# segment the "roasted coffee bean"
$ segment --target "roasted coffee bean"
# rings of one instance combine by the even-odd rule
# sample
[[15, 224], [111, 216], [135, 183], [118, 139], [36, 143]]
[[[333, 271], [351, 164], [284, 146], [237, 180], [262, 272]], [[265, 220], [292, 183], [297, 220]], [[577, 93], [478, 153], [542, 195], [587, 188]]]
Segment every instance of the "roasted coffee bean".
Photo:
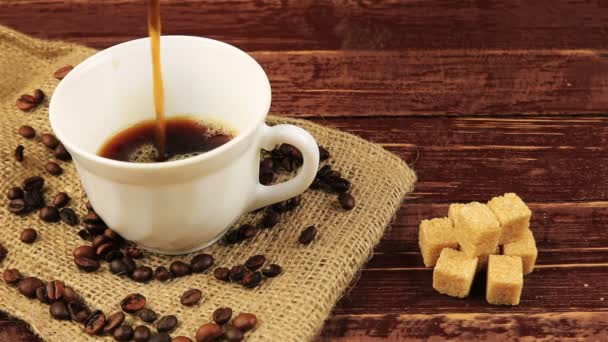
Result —
[[53, 175], [61, 175], [63, 172], [63, 170], [60, 165], [52, 161], [48, 161], [45, 166], [46, 171], [50, 174]]
[[89, 211], [85, 216], [84, 215], [83, 222], [88, 223], [101, 223], [103, 222], [99, 216], [93, 211]]
[[41, 141], [47, 148], [52, 149], [54, 150], [59, 144], [60, 143], [58, 139], [53, 135], [49, 133], [46, 133], [41, 135]]
[[43, 177], [37, 176], [31, 176], [33, 177], [26, 178], [22, 183], [22, 189], [27, 192], [27, 191], [40, 190], [43, 188], [45, 182]]
[[59, 210], [56, 207], [52, 206], [45, 206], [40, 210], [39, 215], [40, 219], [46, 222], [58, 222], [60, 218]]
[[19, 282], [18, 289], [21, 294], [29, 298], [35, 298], [36, 294], [36, 289], [40, 288], [45, 286], [45, 284], [39, 279], [35, 277], [27, 277], [25, 278]]
[[16, 161], [21, 162], [24, 160], [24, 153], [25, 147], [22, 145], [18, 145], [15, 149], [14, 153], [15, 159]]
[[54, 73], [54, 77], [57, 79], [62, 80], [73, 68], [73, 66], [69, 65], [57, 69]]
[[133, 328], [129, 325], [124, 325], [119, 327], [113, 332], [113, 336], [116, 341], [130, 341], [132, 338], [134, 333]]
[[137, 317], [138, 317], [143, 321], [147, 323], [152, 323], [157, 320], [157, 315], [155, 311], [152, 310], [147, 308], [144, 308], [136, 312]]
[[63, 299], [65, 289], [65, 285], [62, 281], [58, 280], [54, 280], [49, 282], [48, 282], [46, 286], [46, 293], [49, 300], [49, 301], [53, 302], [58, 301]]
[[169, 271], [163, 266], [160, 266], [156, 268], [154, 272], [154, 276], [156, 280], [163, 282], [168, 280], [171, 279], [171, 275]]
[[338, 200], [342, 208], [346, 210], [350, 210], [354, 208], [355, 206], [355, 199], [351, 194], [347, 193], [342, 193], [338, 196]]
[[65, 147], [61, 142], [54, 150], [53, 155], [54, 153], [55, 158], [56, 158], [63, 161], [68, 161], [72, 159], [71, 155], [69, 153]]
[[10, 200], [23, 198], [24, 194], [23, 190], [19, 187], [13, 187], [9, 189], [7, 193], [7, 198]]
[[138, 282], [147, 282], [151, 280], [153, 276], [153, 269], [147, 266], [138, 266], [134, 271], [132, 275], [132, 279]]
[[104, 260], [108, 262], [110, 262], [117, 259], [122, 259], [124, 256], [123, 252], [121, 250], [115, 249], [111, 251], [106, 255]]
[[201, 273], [205, 271], [211, 267], [214, 263], [214, 259], [212, 255], [206, 254], [202, 253], [204, 254], [199, 254], [193, 257], [190, 263], [191, 269], [193, 273]]
[[15, 199], [14, 199], [9, 202], [8, 210], [13, 213], [16, 214], [24, 214], [28, 212], [30, 210], [23, 199], [19, 198]]
[[24, 125], [18, 128], [18, 134], [22, 136], [23, 138], [30, 139], [34, 138], [36, 136], [36, 132], [33, 127], [32, 127], [28, 125]]
[[268, 157], [262, 160], [260, 164], [260, 168], [268, 170], [274, 170], [275, 166], [272, 158], [268, 158]]
[[259, 229], [250, 224], [243, 224], [239, 229], [240, 234], [242, 239], [248, 239], [252, 238], [257, 234], [258, 230]]
[[[144, 256], [143, 251], [139, 248], [135, 246], [130, 246], [126, 248], [124, 253], [131, 258], [135, 259], [139, 259], [143, 257]], [[123, 238], [121, 237], [116, 233], [118, 235], [119, 239], [119, 240]]]
[[62, 208], [60, 211], [60, 216], [62, 221], [67, 224], [71, 226], [73, 226], [77, 225], [79, 221], [77, 215], [72, 208]]
[[23, 198], [27, 206], [31, 208], [40, 208], [44, 206], [44, 197], [41, 190], [37, 189], [35, 189], [31, 191], [26, 191], [24, 194], [24, 198]]
[[150, 330], [147, 326], [141, 325], [135, 328], [133, 337], [135, 342], [148, 342], [152, 334]]
[[158, 332], [170, 332], [174, 330], [177, 327], [178, 323], [177, 317], [173, 315], [168, 315], [161, 317], [157, 323], [156, 322], [156, 327]]
[[77, 232], [79, 233], [77, 233], [80, 238], [86, 241], [90, 241], [91, 239], [91, 234], [88, 230], [84, 229], [82, 229]]
[[222, 281], [228, 282], [229, 280], [229, 276], [230, 270], [227, 268], [223, 267], [219, 267], [215, 269], [213, 273], [215, 278]]
[[112, 251], [116, 250], [116, 248], [114, 244], [110, 242], [101, 245], [96, 249], [96, 253], [98, 257], [105, 260], [108, 254]]
[[234, 229], [227, 233], [224, 239], [226, 243], [226, 244], [230, 245], [238, 243], [242, 241], [243, 240], [241, 234], [241, 233], [238, 229]]
[[232, 323], [234, 327], [244, 332], [248, 331], [252, 329], [256, 326], [257, 322], [257, 319], [256, 315], [249, 313], [241, 313], [235, 317]]
[[164, 332], [162, 332], [152, 336], [149, 340], [149, 342], [171, 342], [172, 338], [171, 337], [168, 333]]
[[263, 266], [267, 259], [264, 255], [255, 255], [251, 257], [246, 261], [245, 265], [248, 269], [252, 271], [256, 271], [257, 270]]
[[61, 208], [68, 204], [70, 200], [70, 198], [68, 194], [64, 192], [58, 192], [53, 199], [52, 203], [55, 207], [60, 208]]
[[115, 259], [111, 261], [109, 266], [112, 273], [119, 276], [129, 274], [128, 271], [127, 266], [122, 259]]
[[25, 243], [29, 244], [34, 243], [37, 237], [37, 231], [31, 228], [28, 228], [23, 230], [20, 236], [20, 240]]
[[243, 278], [241, 282], [242, 285], [247, 288], [253, 288], [257, 287], [260, 283], [262, 279], [262, 276], [260, 272], [248, 272]]
[[311, 225], [303, 230], [300, 235], [299, 240], [300, 243], [306, 245], [310, 244], [315, 238], [317, 232], [316, 227], [315, 225]]
[[232, 282], [238, 282], [242, 280], [246, 273], [246, 269], [245, 266], [241, 265], [235, 265], [237, 266], [233, 266], [230, 270], [229, 277]]
[[0, 263], [5, 259], [8, 253], [8, 251], [0, 242]]
[[6, 283], [13, 285], [18, 283], [22, 278], [22, 276], [18, 269], [6, 269], [3, 273], [3, 278]]
[[80, 301], [80, 298], [73, 288], [69, 286], [64, 286], [64, 290], [63, 297], [66, 302], [76, 301]]
[[24, 94], [16, 100], [16, 104], [15, 102], [17, 108], [23, 111], [28, 111], [35, 107], [36, 106], [34, 102], [34, 97], [30, 95]]
[[84, 322], [84, 329], [86, 334], [92, 335], [96, 335], [102, 332], [103, 327], [104, 327], [106, 322], [106, 318], [102, 311], [96, 310], [87, 317]]
[[75, 256], [74, 261], [78, 268], [83, 271], [88, 273], [96, 271], [100, 268], [100, 263], [96, 260], [83, 257], [76, 257]]
[[216, 309], [213, 313], [213, 319], [217, 324], [222, 325], [228, 322], [232, 316], [232, 309], [228, 307], [223, 307]]
[[330, 154], [328, 150], [323, 147], [324, 146], [319, 145], [318, 147], [319, 153], [319, 157], [320, 161], [322, 161], [327, 160], [330, 156]]
[[273, 227], [280, 222], [281, 216], [281, 214], [273, 210], [267, 210], [262, 220], [262, 227], [269, 228]]
[[269, 264], [268, 267], [262, 270], [262, 274], [267, 277], [272, 278], [277, 276], [281, 274], [282, 272], [282, 267], [276, 264]]
[[36, 89], [34, 92], [34, 100], [35, 104], [39, 104], [42, 103], [45, 97], [45, 96], [44, 92], [40, 89]]
[[170, 264], [170, 265], [169, 269], [173, 277], [181, 277], [187, 275], [191, 273], [191, 270], [190, 265], [184, 262], [180, 261], [175, 261]]
[[67, 306], [70, 316], [72, 320], [79, 323], [83, 323], [85, 321], [89, 314], [88, 310], [81, 302], [77, 301], [67, 301]]
[[332, 190], [338, 193], [344, 193], [351, 189], [351, 185], [349, 181], [343, 178], [342, 178], [331, 179], [330, 184]]
[[91, 201], [87, 201], [85, 205], [85, 208], [89, 211], [94, 211], [94, 209], [91, 203], [89, 202]]
[[123, 257], [121, 260], [124, 262], [127, 268], [127, 272], [128, 274], [132, 274], [134, 271], [137, 265], [136, 264], [131, 258], [127, 257]]
[[85, 246], [80, 246], [75, 249], [74, 248], [73, 255], [75, 257], [83, 257], [91, 259], [95, 259], [96, 257], [95, 249], [93, 247], [84, 245]]
[[96, 250], [99, 246], [104, 245], [102, 244], [110, 243], [110, 240], [104, 235], [98, 235], [93, 239], [91, 247]]
[[109, 228], [107, 228], [104, 232], [104, 236], [106, 236], [109, 240], [117, 242], [121, 242], [122, 241], [122, 237], [117, 233], [111, 229]]
[[98, 235], [103, 234], [103, 233], [108, 227], [104, 224], [106, 223], [85, 223], [84, 226], [92, 235]]
[[201, 300], [202, 296], [202, 292], [198, 289], [190, 289], [183, 293], [180, 298], [180, 303], [185, 306], [193, 306], [195, 305]]
[[109, 316], [106, 320], [106, 323], [103, 329], [103, 333], [105, 334], [109, 334], [122, 325], [125, 320], [125, 315], [122, 311], [117, 311]]
[[273, 183], [275, 179], [275, 176], [273, 172], [269, 170], [261, 170], [259, 176], [259, 180], [260, 184], [265, 185], [269, 185]]
[[229, 326], [224, 327], [223, 337], [226, 341], [233, 342], [239, 342], [243, 340], [244, 336], [243, 332], [233, 326]]
[[189, 338], [184, 336], [177, 336], [172, 339], [171, 342], [191, 342], [193, 341]]
[[122, 310], [128, 313], [134, 313], [140, 310], [145, 307], [146, 301], [146, 297], [138, 293], [133, 293], [126, 296], [120, 303]]
[[50, 302], [46, 293], [46, 287], [41, 287], [36, 289], [36, 298], [42, 303], [49, 304]]
[[222, 330], [220, 326], [215, 323], [206, 323], [199, 327], [196, 333], [196, 342], [212, 342], [219, 338], [222, 334]]
[[71, 318], [70, 314], [66, 305], [63, 301], [55, 301], [57, 302], [53, 302], [50, 306], [49, 311], [52, 317], [59, 320], [70, 320]]

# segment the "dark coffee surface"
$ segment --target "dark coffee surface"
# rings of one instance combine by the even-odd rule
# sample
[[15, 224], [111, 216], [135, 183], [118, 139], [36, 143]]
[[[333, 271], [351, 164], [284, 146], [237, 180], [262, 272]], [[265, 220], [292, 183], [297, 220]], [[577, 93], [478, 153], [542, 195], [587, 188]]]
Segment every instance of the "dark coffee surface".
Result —
[[203, 123], [187, 117], [166, 119], [166, 151], [164, 156], [159, 156], [156, 146], [157, 128], [155, 120], [148, 120], [129, 127], [121, 131], [109, 139], [101, 148], [98, 153], [101, 157], [122, 161], [144, 163], [182, 159], [197, 155], [214, 149], [231, 140], [233, 136], [221, 127], [207, 123]]

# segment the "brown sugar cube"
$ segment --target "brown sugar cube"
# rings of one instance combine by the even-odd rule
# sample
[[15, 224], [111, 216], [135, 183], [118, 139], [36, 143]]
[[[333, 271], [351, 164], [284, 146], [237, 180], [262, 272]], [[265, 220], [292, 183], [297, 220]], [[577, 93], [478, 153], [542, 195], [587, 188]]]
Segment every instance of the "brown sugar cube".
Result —
[[463, 298], [469, 294], [474, 277], [477, 265], [477, 258], [470, 258], [464, 253], [450, 248], [446, 248], [442, 250], [433, 272], [433, 288], [439, 292], [446, 295]]
[[456, 233], [456, 238], [460, 246], [460, 249], [470, 257], [476, 257], [481, 255], [494, 253], [498, 244], [501, 232], [500, 224], [498, 220], [489, 208], [484, 204], [476, 202], [472, 202], [467, 204], [462, 204], [458, 203], [450, 205], [448, 215], [453, 222]]
[[531, 215], [531, 211], [519, 196], [513, 193], [507, 193], [502, 196], [493, 198], [488, 202], [488, 206], [490, 209], [496, 216], [501, 224], [502, 232], [499, 242], [502, 245], [521, 239], [524, 233], [529, 227]]
[[486, 299], [488, 303], [498, 305], [519, 305], [520, 299], [523, 286], [523, 278], [522, 259], [517, 256], [495, 255], [489, 255], [486, 290]]
[[419, 244], [424, 263], [426, 267], [433, 267], [436, 263], [442, 250], [445, 248], [449, 248], [458, 249], [458, 244], [456, 239], [452, 222], [449, 218], [445, 217], [446, 218], [437, 218], [429, 220], [424, 220], [420, 223], [419, 232]]
[[486, 270], [488, 261], [490, 255], [496, 255], [500, 254], [500, 248], [501, 247], [497, 246], [494, 252], [490, 254], [484, 254], [480, 256], [478, 256], [478, 261], [477, 272], [480, 272]]
[[531, 230], [527, 229], [520, 240], [503, 245], [503, 255], [516, 256], [521, 257], [523, 264], [523, 273], [528, 274], [532, 272], [534, 268], [538, 253], [535, 241], [533, 234]]

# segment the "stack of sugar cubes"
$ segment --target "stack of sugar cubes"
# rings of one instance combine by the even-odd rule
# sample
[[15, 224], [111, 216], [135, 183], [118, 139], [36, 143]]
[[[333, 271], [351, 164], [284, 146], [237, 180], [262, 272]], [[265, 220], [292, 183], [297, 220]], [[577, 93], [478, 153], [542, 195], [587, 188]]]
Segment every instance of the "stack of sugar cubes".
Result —
[[488, 303], [499, 305], [519, 305], [523, 284], [523, 275], [533, 271], [537, 256], [536, 244], [530, 226], [531, 211], [519, 196], [513, 193], [508, 193], [502, 196], [493, 198], [486, 204], [475, 202], [464, 204], [456, 203], [450, 205], [447, 217], [421, 221], [419, 232], [419, 243], [425, 267], [434, 267], [433, 278], [433, 288], [446, 295], [463, 298], [468, 296], [476, 273], [487, 268], [486, 299]]

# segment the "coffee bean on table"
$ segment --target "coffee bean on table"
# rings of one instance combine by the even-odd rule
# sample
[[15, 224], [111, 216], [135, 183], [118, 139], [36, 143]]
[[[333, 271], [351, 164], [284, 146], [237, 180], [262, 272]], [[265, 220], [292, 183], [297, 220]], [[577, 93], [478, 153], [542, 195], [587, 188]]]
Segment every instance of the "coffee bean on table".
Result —
[[33, 127], [32, 127], [28, 125], [24, 125], [18, 128], [18, 134], [22, 136], [23, 138], [30, 139], [34, 138], [36, 134], [36, 132]]
[[13, 213], [16, 214], [23, 214], [29, 212], [29, 208], [26, 204], [24, 200], [25, 199], [18, 198], [14, 199], [9, 202], [8, 210]]
[[229, 273], [229, 277], [232, 282], [238, 282], [242, 280], [245, 275], [247, 271], [244, 265], [236, 265], [231, 268]]
[[106, 322], [106, 318], [102, 311], [97, 310], [93, 312], [85, 319], [84, 324], [85, 333], [91, 335], [95, 335], [100, 334]]
[[146, 282], [150, 281], [153, 277], [153, 269], [147, 266], [140, 266], [135, 268], [132, 275], [132, 279], [138, 282]]
[[116, 341], [130, 341], [132, 338], [134, 334], [133, 328], [129, 325], [124, 325], [119, 327], [113, 332], [113, 336]]
[[191, 342], [193, 341], [189, 338], [184, 336], [177, 336], [172, 339], [171, 342]]
[[109, 334], [122, 325], [125, 320], [126, 317], [124, 313], [120, 311], [118, 311], [114, 313], [107, 317], [105, 327], [104, 325], [103, 332], [105, 334]]
[[198, 289], [190, 289], [183, 293], [180, 298], [180, 303], [185, 306], [193, 306], [195, 305], [201, 300], [202, 296], [202, 292]]
[[317, 231], [315, 225], [311, 225], [304, 229], [301, 233], [299, 238], [299, 242], [302, 244], [307, 245], [309, 244], [315, 239]]
[[136, 312], [137, 317], [138, 317], [143, 321], [147, 323], [152, 323], [157, 320], [157, 316], [156, 312], [148, 308], [144, 308]]
[[241, 283], [244, 287], [249, 288], [253, 288], [257, 287], [260, 283], [262, 279], [262, 277], [261, 273], [256, 271], [257, 272], [250, 272], [245, 275], [242, 280]]
[[60, 165], [52, 161], [48, 161], [45, 165], [45, 168], [48, 173], [52, 175], [61, 175], [63, 172], [63, 170]]
[[8, 251], [0, 242], [0, 262], [2, 262], [4, 260], [8, 253]]
[[206, 254], [202, 253], [204, 254], [199, 254], [193, 257], [190, 263], [191, 269], [193, 273], [201, 273], [210, 268], [214, 263], [214, 259], [212, 255]]
[[24, 194], [23, 190], [19, 187], [13, 187], [9, 189], [7, 193], [7, 198], [10, 200], [23, 198]]
[[70, 198], [68, 194], [64, 192], [58, 192], [54, 197], [52, 203], [55, 207], [60, 208], [61, 208], [68, 204], [70, 200]]
[[24, 191], [41, 190], [43, 187], [45, 182], [43, 177], [38, 176], [27, 177], [22, 183], [22, 186], [21, 186]]
[[49, 301], [54, 302], [63, 299], [65, 289], [65, 285], [62, 281], [58, 280], [55, 280], [48, 282], [46, 288], [46, 293], [49, 300]]
[[134, 330], [134, 334], [133, 338], [135, 342], [146, 342], [150, 339], [151, 335], [152, 335], [150, 330], [147, 326], [141, 325], [137, 326]]
[[191, 273], [191, 270], [190, 265], [182, 261], [175, 261], [170, 264], [170, 268], [169, 269], [173, 277], [181, 277], [187, 275]]
[[54, 156], [58, 159], [64, 161], [68, 161], [72, 159], [71, 155], [69, 153], [65, 147], [62, 143], [58, 143], [60, 144], [54, 149]]
[[347, 193], [342, 193], [338, 196], [338, 200], [342, 208], [346, 210], [350, 210], [354, 208], [355, 206], [355, 199], [351, 194]]
[[16, 161], [21, 162], [24, 160], [24, 151], [25, 149], [23, 145], [18, 145], [15, 149], [14, 154]]
[[196, 333], [196, 342], [210, 342], [214, 341], [219, 338], [222, 334], [222, 329], [218, 324], [214, 323], [206, 323], [199, 327]]
[[228, 307], [223, 307], [216, 309], [213, 313], [213, 320], [218, 324], [222, 325], [228, 322], [230, 319], [232, 315], [232, 309]]
[[83, 271], [88, 273], [97, 271], [100, 267], [100, 263], [98, 261], [84, 257], [76, 257], [75, 256], [74, 261], [78, 268]]
[[25, 243], [30, 244], [34, 242], [36, 240], [37, 236], [37, 231], [31, 228], [28, 228], [23, 230], [20, 236], [20, 240]]
[[268, 267], [262, 270], [262, 274], [267, 277], [272, 278], [277, 276], [281, 274], [282, 272], [282, 267], [276, 264], [270, 264]]
[[29, 298], [35, 298], [36, 294], [36, 289], [40, 288], [45, 286], [45, 284], [39, 279], [35, 277], [27, 277], [20, 281], [18, 287], [19, 292], [23, 295]]
[[222, 281], [228, 282], [229, 280], [229, 276], [230, 270], [227, 268], [223, 267], [219, 267], [215, 269], [213, 273], [215, 278]]
[[41, 141], [47, 148], [52, 149], [54, 150], [59, 144], [60, 143], [58, 139], [53, 135], [49, 133], [46, 133], [41, 135]]
[[149, 342], [171, 342], [172, 338], [171, 337], [168, 333], [164, 332], [162, 332], [152, 336], [149, 340]]
[[40, 219], [46, 222], [58, 222], [60, 218], [60, 214], [58, 209], [56, 207], [52, 206], [45, 206], [40, 210], [39, 215]]
[[256, 326], [257, 322], [257, 319], [256, 315], [249, 313], [241, 313], [235, 317], [232, 323], [234, 327], [244, 332], [252, 329]]
[[168, 315], [161, 317], [157, 323], [156, 322], [156, 327], [158, 332], [170, 332], [174, 330], [177, 327], [178, 323], [177, 317], [173, 315]]
[[267, 210], [262, 220], [262, 227], [269, 228], [273, 227], [280, 222], [281, 216], [281, 214], [273, 210]]
[[66, 305], [63, 301], [55, 301], [57, 302], [53, 302], [50, 306], [49, 311], [52, 317], [59, 320], [70, 320], [71, 318], [70, 314]]
[[26, 205], [31, 208], [40, 208], [44, 206], [44, 197], [41, 190], [39, 189], [35, 189], [30, 191], [26, 191], [24, 194], [24, 200]]
[[226, 341], [233, 342], [238, 342], [243, 340], [244, 336], [243, 332], [240, 330], [234, 327], [229, 325], [224, 328], [223, 337]]
[[78, 247], [74, 249], [73, 254], [74, 257], [83, 257], [91, 259], [95, 259], [96, 257], [95, 249], [93, 247], [84, 245]]
[[133, 293], [128, 295], [122, 300], [120, 304], [123, 311], [129, 313], [134, 313], [144, 308], [146, 303], [146, 297], [138, 293]]
[[156, 268], [154, 272], [154, 278], [159, 281], [163, 282], [168, 280], [171, 279], [171, 275], [169, 271], [164, 266], [160, 266]]
[[57, 79], [62, 80], [73, 68], [73, 66], [69, 65], [57, 69], [54, 73], [54, 77]]
[[19, 282], [22, 278], [22, 276], [18, 269], [6, 269], [3, 273], [3, 278], [6, 283], [13, 285]]
[[249, 270], [254, 271], [258, 270], [259, 268], [263, 266], [267, 259], [264, 255], [255, 255], [251, 257], [246, 261], [245, 265]]
[[73, 226], [77, 225], [79, 221], [77, 215], [73, 209], [69, 208], [62, 208], [60, 211], [60, 216], [62, 221], [67, 224], [71, 226]]

